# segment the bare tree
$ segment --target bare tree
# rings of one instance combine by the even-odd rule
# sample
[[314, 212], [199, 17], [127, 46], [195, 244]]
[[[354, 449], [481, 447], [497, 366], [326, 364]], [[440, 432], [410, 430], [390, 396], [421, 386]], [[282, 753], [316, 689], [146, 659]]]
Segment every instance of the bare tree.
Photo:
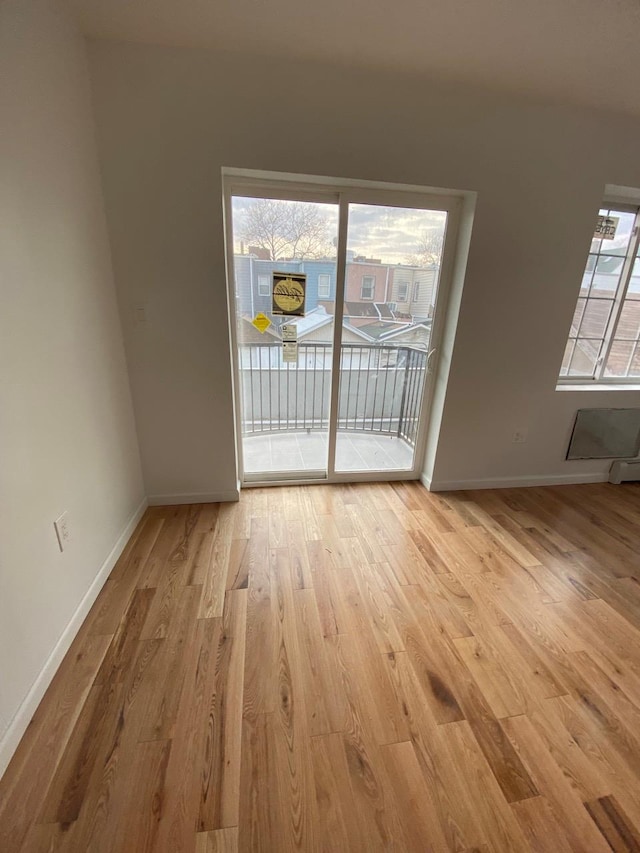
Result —
[[269, 199], [256, 199], [244, 212], [240, 235], [247, 243], [268, 250], [272, 260], [315, 258], [324, 257], [331, 253], [331, 247], [328, 237], [327, 219], [315, 204]]
[[414, 266], [423, 267], [427, 267], [440, 264], [443, 241], [443, 235], [440, 229], [432, 228], [423, 232], [418, 244], [416, 253], [407, 258], [407, 262]]

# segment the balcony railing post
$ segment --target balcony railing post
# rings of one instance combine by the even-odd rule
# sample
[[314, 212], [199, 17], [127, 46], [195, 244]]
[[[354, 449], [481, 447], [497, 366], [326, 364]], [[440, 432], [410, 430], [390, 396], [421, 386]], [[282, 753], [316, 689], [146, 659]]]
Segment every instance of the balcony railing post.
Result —
[[404, 421], [404, 413], [406, 401], [409, 372], [409, 368], [410, 350], [405, 349], [406, 356], [405, 363], [405, 368], [399, 416], [397, 436], [401, 438]]

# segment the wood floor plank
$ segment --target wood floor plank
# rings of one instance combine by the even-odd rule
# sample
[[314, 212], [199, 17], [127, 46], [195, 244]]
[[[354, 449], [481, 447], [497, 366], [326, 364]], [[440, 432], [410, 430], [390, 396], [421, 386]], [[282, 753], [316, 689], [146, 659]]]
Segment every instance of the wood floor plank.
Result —
[[196, 853], [238, 853], [238, 826], [208, 832], [198, 833], [196, 840]]
[[303, 589], [313, 587], [313, 576], [309, 556], [304, 537], [304, 528], [302, 522], [298, 519], [287, 521], [287, 543], [290, 551], [291, 565], [294, 587], [296, 589]]
[[122, 689], [121, 683], [108, 681], [103, 684], [92, 687], [86, 699], [71, 736], [51, 781], [41, 812], [38, 816], [40, 822], [50, 822], [71, 823], [77, 819], [86, 794], [96, 759], [105, 723], [114, 707], [117, 707]]
[[[488, 763], [467, 720], [442, 726], [441, 737], [445, 740], [451, 762], [458, 770], [458, 778], [462, 786], [462, 795], [465, 800], [475, 800], [476, 817], [484, 840], [491, 850], [510, 851], [526, 849], [526, 841], [519, 825], [503, 796], [496, 777]], [[480, 802], [473, 794], [480, 790], [484, 793]]]
[[132, 772], [126, 774], [126, 780], [117, 789], [118, 802], [114, 804], [114, 810], [119, 816], [117, 829], [106, 849], [114, 851], [129, 849], [145, 853], [153, 853], [157, 848], [157, 841], [167, 767], [172, 746], [171, 740], [146, 742], [132, 746], [130, 762]]
[[408, 735], [402, 711], [394, 701], [392, 687], [381, 656], [376, 650], [372, 640], [354, 635], [339, 635], [338, 640], [339, 654], [343, 672], [347, 673], [353, 688], [353, 696], [358, 707], [359, 716], [367, 721], [367, 725], [376, 743], [382, 744], [398, 742], [407, 739]]
[[439, 654], [438, 644], [432, 643], [425, 633], [410, 604], [410, 587], [389, 587], [388, 598], [390, 612], [400, 633], [404, 646], [423, 691], [423, 696], [438, 723], [444, 723], [464, 719], [464, 713], [455, 694], [451, 689], [449, 676]]
[[614, 853], [640, 853], [640, 834], [631, 823], [613, 796], [599, 798], [595, 801], [585, 803], [586, 808], [598, 828]]
[[243, 589], [227, 594], [233, 601], [230, 607], [228, 632], [223, 621], [212, 661], [212, 679], [209, 685], [206, 725], [202, 724], [202, 736], [199, 761], [201, 768], [199, 776], [201, 780], [198, 825], [199, 832], [237, 826], [239, 818], [240, 774], [244, 669], [247, 608], [247, 594]]
[[[197, 620], [190, 645], [191, 653], [185, 661], [185, 671], [178, 713], [172, 739], [172, 747], [167, 768], [157, 844], [159, 850], [167, 849], [189, 853], [195, 850], [197, 825], [201, 799], [203, 749], [202, 742], [206, 734], [211, 695], [211, 681], [215, 666], [222, 626], [221, 619]], [[193, 602], [197, 608], [197, 597]]]
[[120, 557], [37, 711], [0, 785], [0, 848], [3, 853], [161, 853], [439, 851], [458, 853], [597, 853], [640, 850], [640, 487], [634, 484], [428, 493], [418, 482], [245, 489], [238, 503], [149, 508]]
[[329, 561], [324, 543], [320, 540], [306, 541], [307, 554], [312, 575], [312, 582], [324, 636], [334, 635], [338, 633], [336, 614], [337, 604], [332, 597], [332, 588]]
[[606, 853], [608, 846], [585, 812], [579, 795], [572, 784], [573, 778], [570, 772], [558, 765], [555, 754], [550, 752], [527, 716], [513, 717], [503, 722], [504, 727], [535, 780], [542, 794], [549, 802], [556, 813], [561, 817], [564, 829], [572, 849]]
[[503, 664], [497, 647], [487, 637], [475, 636], [470, 638], [462, 638], [454, 641], [460, 655], [485, 697], [492, 711], [497, 718], [512, 716], [526, 713], [527, 703], [520, 681], [517, 670], [512, 673], [511, 667]]
[[90, 626], [92, 634], [114, 634], [133, 591], [162, 530], [164, 519], [146, 518], [139, 536], [136, 541], [126, 560], [121, 557], [100, 594], [94, 607], [95, 613], [91, 615]]
[[271, 853], [271, 851], [283, 849], [280, 825], [282, 820], [276, 794], [277, 790], [277, 779], [275, 767], [275, 748], [272, 721], [273, 714], [259, 713], [243, 718], [242, 735], [242, 753], [240, 812], [238, 839], [238, 848], [241, 853]]
[[315, 820], [315, 801], [313, 795], [313, 773], [308, 745], [310, 734], [307, 724], [307, 698], [303, 680], [298, 676], [301, 668], [301, 639], [297, 629], [291, 561], [288, 549], [278, 549], [271, 562], [272, 599], [274, 622], [274, 644], [276, 651], [274, 682], [276, 711], [271, 718], [279, 806], [281, 810], [280, 832], [284, 849], [302, 850], [314, 848]]
[[407, 653], [392, 653], [386, 656], [386, 662], [394, 684], [398, 701], [404, 709], [411, 742], [421, 771], [433, 800], [434, 810], [451, 850], [475, 849], [479, 845], [482, 834], [476, 819], [476, 810], [471, 804], [464, 801], [457, 769], [452, 763], [435, 717], [424, 700], [423, 692]]
[[263, 518], [255, 516], [252, 520], [252, 537], [250, 542], [248, 558], [248, 585], [246, 651], [243, 696], [243, 713], [245, 717], [272, 712], [275, 707], [275, 698], [272, 686], [272, 675], [275, 657], [275, 651], [273, 645], [273, 630], [271, 601], [270, 562], [268, 546], [268, 529]]
[[410, 741], [385, 746], [381, 748], [384, 764], [394, 795], [395, 804], [403, 831], [405, 845], [407, 850], [420, 850], [428, 838], [429, 848], [434, 853], [440, 851], [448, 851], [449, 847], [439, 819], [437, 806], [422, 774], [413, 746]]
[[192, 529], [188, 506], [179, 506], [177, 507], [161, 507], [164, 513], [161, 517], [163, 524], [152, 548], [141, 570], [137, 586], [144, 588], [156, 588], [166, 573], [167, 567], [174, 556], [180, 556], [180, 543], [185, 533], [185, 528]]
[[562, 823], [555, 814], [553, 809], [546, 798], [540, 796], [511, 804], [511, 808], [519, 823], [527, 840], [532, 853], [569, 853], [573, 850]]
[[141, 636], [155, 595], [155, 589], [137, 589], [132, 596], [119, 626], [109, 647], [95, 680], [95, 684], [103, 684], [112, 682], [122, 682], [126, 674], [126, 668]]
[[344, 754], [342, 734], [333, 732], [332, 734], [311, 737], [311, 747], [314, 776], [314, 787], [318, 820], [316, 840], [318, 853], [332, 853], [336, 850], [365, 851], [365, 839], [361, 834], [357, 819], [354, 801], [349, 779], [349, 775]]
[[198, 617], [203, 618], [222, 617], [224, 602], [224, 595], [227, 584], [227, 577], [230, 572], [231, 553], [233, 538], [233, 527], [234, 519], [232, 506], [228, 504], [221, 505], [215, 532], [213, 546], [202, 588], [202, 597]]
[[301, 673], [304, 692], [308, 729], [311, 736], [336, 732], [344, 730], [346, 713], [344, 692], [337, 673], [331, 664], [332, 655], [323, 633], [314, 589], [296, 590], [294, 597], [296, 628], [299, 637], [301, 654]]
[[202, 504], [193, 532], [192, 542], [188, 550], [187, 558], [189, 565], [187, 580], [188, 585], [200, 585], [204, 582], [213, 544], [219, 512], [219, 504]]
[[171, 739], [178, 713], [188, 658], [192, 651], [192, 644], [196, 629], [196, 616], [202, 587], [184, 587], [174, 605], [175, 609], [171, 622], [171, 633], [162, 642], [162, 646], [154, 663], [154, 668], [157, 676], [147, 695], [147, 705], [145, 717], [141, 726], [138, 737], [139, 741]]
[[[20, 850], [34, 815], [40, 808], [54, 772], [65, 753], [67, 745], [83, 710], [97, 672], [103, 659], [111, 638], [107, 636], [91, 636], [87, 633], [68, 653], [29, 726], [0, 784], [0, 850]], [[29, 780], [28, 785], [23, 784], [25, 779]]]

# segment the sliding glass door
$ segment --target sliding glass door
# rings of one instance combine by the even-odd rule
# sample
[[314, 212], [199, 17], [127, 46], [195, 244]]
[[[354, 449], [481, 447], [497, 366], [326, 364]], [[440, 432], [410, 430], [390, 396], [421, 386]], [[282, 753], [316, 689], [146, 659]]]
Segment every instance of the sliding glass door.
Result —
[[362, 471], [384, 472], [413, 470], [420, 429], [425, 385], [447, 219], [447, 212], [427, 209], [353, 203], [348, 205], [347, 256], [344, 283], [335, 471], [339, 472]]
[[[270, 197], [232, 196], [232, 210], [235, 322], [243, 467], [245, 479], [265, 481], [287, 477], [326, 477], [336, 284], [336, 267], [339, 208], [338, 201], [282, 198]], [[282, 282], [304, 283], [304, 309], [300, 315], [288, 315], [279, 311], [295, 310], [295, 306], [273, 304], [274, 276], [281, 275]]]
[[437, 335], [441, 273], [447, 252], [451, 199], [441, 206], [427, 203], [426, 197], [399, 193], [363, 193], [339, 187], [296, 186], [289, 183], [229, 179], [226, 186], [227, 248], [242, 482], [341, 480], [415, 476], [421, 461], [428, 394], [428, 376]]

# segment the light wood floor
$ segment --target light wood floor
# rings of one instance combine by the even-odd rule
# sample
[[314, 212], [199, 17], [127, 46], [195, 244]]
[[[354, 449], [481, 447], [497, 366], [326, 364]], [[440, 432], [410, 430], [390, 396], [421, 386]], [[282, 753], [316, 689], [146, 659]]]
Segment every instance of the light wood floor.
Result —
[[58, 672], [0, 786], [0, 851], [24, 851], [197, 851], [475, 851], [640, 852], [640, 487], [599, 485], [431, 495], [418, 484], [296, 487], [245, 491], [239, 504], [149, 509]]

